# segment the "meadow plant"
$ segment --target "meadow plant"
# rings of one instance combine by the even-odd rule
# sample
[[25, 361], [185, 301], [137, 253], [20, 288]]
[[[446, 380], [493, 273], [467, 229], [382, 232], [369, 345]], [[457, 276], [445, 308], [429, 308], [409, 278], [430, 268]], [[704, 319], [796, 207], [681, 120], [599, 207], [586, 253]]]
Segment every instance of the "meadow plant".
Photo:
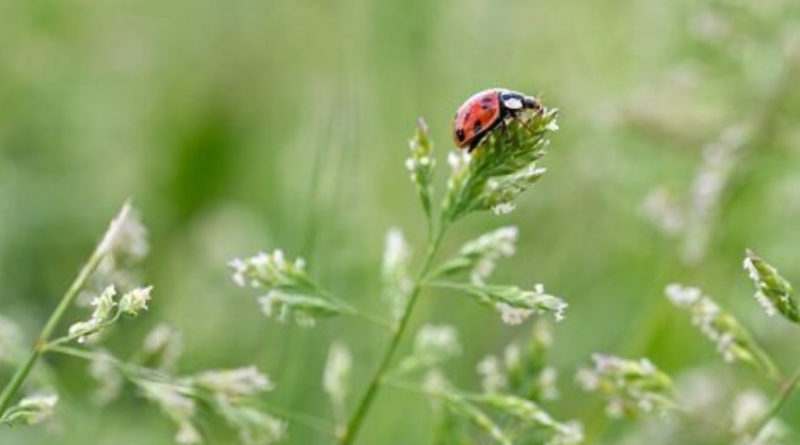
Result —
[[[726, 362], [741, 362], [750, 365], [764, 376], [780, 384], [780, 388], [770, 404], [763, 395], [744, 392], [732, 406], [730, 431], [736, 439], [736, 443], [756, 444], [779, 443], [787, 434], [787, 429], [777, 416], [794, 392], [800, 381], [800, 368], [787, 378], [779, 369], [769, 354], [757, 344], [752, 334], [730, 313], [709, 297], [704, 295], [699, 288], [671, 284], [665, 289], [666, 296], [674, 305], [690, 314], [693, 322], [707, 338], [713, 341]], [[779, 314], [792, 323], [798, 323], [797, 305], [793, 298], [793, 289], [791, 283], [779, 274], [776, 268], [748, 249], [743, 264], [748, 276], [755, 286], [755, 299], [769, 318]]]
[[[724, 437], [732, 444], [780, 444], [789, 436], [788, 427], [777, 416], [789, 399], [800, 381], [800, 370], [786, 378], [766, 351], [756, 342], [755, 338], [737, 318], [698, 288], [671, 283], [665, 289], [665, 295], [673, 305], [689, 314], [691, 321], [713, 344], [725, 362], [746, 364], [767, 379], [782, 385], [770, 403], [764, 394], [744, 391], [733, 400], [721, 403], [719, 393], [725, 391], [718, 388], [716, 396], [712, 394], [719, 376], [704, 376], [701, 382], [690, 391], [675, 391], [671, 376], [656, 368], [648, 359], [632, 360], [600, 354], [593, 355], [594, 367], [580, 369], [576, 376], [578, 383], [587, 391], [600, 393], [606, 399], [606, 414], [611, 417], [639, 417], [652, 412], [670, 416], [672, 423], [710, 432], [711, 437]], [[749, 276], [756, 286], [756, 299], [769, 317], [781, 313], [792, 322], [794, 304], [791, 284], [777, 273], [776, 269], [748, 250], [744, 263]], [[681, 427], [661, 427], [655, 430], [659, 440], [671, 443], [683, 441], [687, 436], [680, 433]], [[649, 440], [647, 431], [640, 431], [637, 441]], [[709, 418], [708, 412], [727, 412], [727, 416], [716, 414]], [[720, 418], [731, 419], [720, 423]], [[709, 397], [700, 396], [708, 392]]]
[[755, 255], [752, 251], [748, 250], [743, 265], [756, 288], [754, 297], [764, 309], [767, 315], [771, 317], [778, 313], [788, 320], [794, 323], [800, 324], [800, 313], [794, 297], [794, 292], [790, 283], [778, 273], [776, 269], [761, 258]]
[[698, 327], [705, 336], [715, 344], [717, 350], [726, 362], [735, 362], [739, 361], [751, 365], [772, 377], [777, 377], [777, 369], [767, 354], [757, 345], [752, 336], [734, 316], [720, 307], [713, 299], [704, 295], [700, 289], [695, 287], [685, 287], [678, 284], [670, 284], [665, 290], [667, 298], [677, 307], [685, 310], [691, 315], [692, 323]]
[[655, 413], [666, 414], [677, 406], [671, 395], [672, 387], [672, 379], [666, 374], [660, 370], [647, 359], [630, 360], [596, 353], [593, 357], [594, 367], [581, 369], [576, 376], [584, 390], [600, 392], [607, 400], [606, 411], [610, 417], [619, 417]]
[[[782, 141], [792, 133], [794, 127], [786, 125], [784, 109], [797, 102], [793, 93], [800, 68], [800, 55], [795, 24], [798, 10], [795, 3], [778, 0], [761, 3], [725, 1], [707, 2], [690, 7], [684, 40], [699, 51], [690, 51], [658, 81], [649, 80], [619, 108], [620, 121], [627, 127], [639, 130], [649, 139], [662, 142], [671, 149], [695, 149], [700, 155], [683, 193], [677, 192], [673, 184], [657, 186], [644, 200], [643, 211], [665, 236], [675, 240], [679, 255], [678, 276], [692, 276], [708, 262], [717, 242], [726, 234], [726, 223], [732, 219], [737, 197], [756, 186], [761, 187], [760, 194], [769, 197], [772, 177], [760, 177], [767, 155], [785, 155], [787, 146]], [[797, 373], [786, 377], [743, 322], [724, 306], [695, 287], [672, 284], [664, 289], [669, 301], [689, 315], [693, 323], [715, 346], [726, 362], [746, 363], [759, 374], [782, 385], [758, 422], [747, 430], [726, 431], [733, 434], [728, 443], [784, 443], [777, 440], [771, 442], [765, 431], [778, 424], [776, 416], [793, 392], [797, 381]], [[798, 310], [791, 285], [776, 269], [751, 251], [747, 251], [743, 265], [755, 287], [754, 297], [768, 316], [798, 323]], [[655, 340], [671, 328], [661, 303], [653, 300], [637, 318], [642, 321], [629, 333], [643, 339], [646, 347], [655, 348]], [[667, 94], [671, 104], [680, 104], [681, 113], [655, 106]], [[724, 93], [711, 100], [700, 100], [710, 88]], [[725, 60], [725, 78], [715, 75], [720, 60]], [[741, 106], [743, 91], [748, 95], [747, 106]], [[737, 220], [736, 226], [749, 227], [749, 222]], [[690, 410], [695, 419], [702, 417], [701, 412]], [[763, 210], [750, 213], [761, 217]], [[718, 409], [730, 410], [731, 403]], [[744, 52], [754, 57], [740, 57]]]
[[[2, 348], [13, 353], [4, 359], [22, 362], [17, 371], [0, 396], [0, 426], [9, 426], [42, 423], [57, 410], [58, 394], [34, 388], [29, 384], [36, 364], [46, 355], [58, 354], [88, 361], [88, 374], [97, 381], [93, 396], [99, 403], [107, 403], [117, 398], [126, 387], [134, 388], [138, 394], [154, 403], [177, 425], [176, 442], [183, 444], [202, 443], [206, 433], [196, 426], [203, 407], [214, 413], [239, 433], [240, 442], [246, 444], [263, 444], [272, 443], [284, 437], [286, 423], [258, 409], [255, 402], [258, 396], [274, 387], [271, 381], [254, 367], [225, 370], [208, 370], [185, 376], [173, 374], [180, 352], [180, 333], [162, 325], [157, 327], [146, 337], [142, 349], [125, 361], [102, 348], [103, 337], [109, 335], [127, 319], [135, 318], [147, 311], [154, 294], [153, 286], [142, 286], [132, 280], [137, 274], [119, 267], [129, 268], [144, 258], [148, 250], [147, 233], [135, 209], [129, 204], [125, 204], [47, 322], [26, 359], [20, 361], [21, 347]], [[91, 313], [84, 320], [75, 322], [60, 336], [56, 335], [68, 313], [77, 306], [80, 295], [90, 296]], [[5, 342], [21, 336], [9, 322], [2, 325]], [[20, 398], [22, 390], [31, 394]]]
[[[462, 352], [455, 327], [425, 324], [419, 331], [410, 353], [403, 360], [397, 360], [398, 350], [422, 291], [435, 288], [455, 291], [495, 310], [503, 322], [513, 325], [520, 324], [535, 315], [550, 314], [558, 321], [563, 320], [567, 305], [562, 299], [547, 293], [541, 283], [528, 288], [489, 282], [498, 261], [514, 254], [519, 233], [515, 227], [503, 227], [467, 242], [454, 254], [440, 263], [434, 264], [444, 236], [454, 223], [473, 213], [487, 211], [500, 215], [513, 211], [516, 198], [540, 179], [546, 170], [538, 164], [549, 142], [548, 135], [557, 129], [556, 110], [543, 109], [529, 112], [506, 122], [490, 134], [474, 152], [454, 151], [448, 155], [450, 174], [439, 207], [435, 206], [435, 175], [437, 164], [427, 124], [421, 119], [409, 144], [410, 154], [406, 167], [419, 198], [429, 231], [429, 238], [416, 272], [412, 273], [413, 250], [399, 228], [392, 228], [387, 234], [381, 271], [382, 295], [388, 306], [389, 320], [376, 319], [329, 292], [308, 275], [303, 259], [287, 260], [281, 251], [233, 260], [230, 264], [236, 284], [263, 292], [259, 300], [266, 315], [293, 321], [308, 328], [324, 318], [346, 315], [362, 317], [391, 329], [391, 338], [363, 395], [350, 412], [346, 423], [342, 423], [349, 384], [345, 380], [350, 373], [351, 359], [346, 347], [338, 343], [332, 345], [322, 385], [333, 405], [336, 422], [335, 437], [340, 445], [353, 444], [366, 418], [381, 386], [387, 384], [424, 393], [446, 407], [449, 413], [481, 430], [498, 443], [507, 444], [525, 428], [537, 429], [549, 437], [548, 444], [577, 443], [581, 436], [579, 428], [557, 422], [535, 402], [532, 396], [540, 393], [554, 395], [555, 372], [541, 364], [530, 365], [515, 348], [507, 350], [505, 369], [495, 371], [506, 375], [504, 383], [493, 390], [472, 394], [455, 389], [444, 377], [442, 366]], [[505, 427], [496, 423], [484, 408], [517, 421], [517, 425]], [[542, 376], [541, 382], [531, 386], [526, 377], [531, 373]], [[506, 393], [512, 379], [516, 389], [526, 389], [519, 395]], [[415, 374], [425, 380], [422, 384], [406, 381]]]

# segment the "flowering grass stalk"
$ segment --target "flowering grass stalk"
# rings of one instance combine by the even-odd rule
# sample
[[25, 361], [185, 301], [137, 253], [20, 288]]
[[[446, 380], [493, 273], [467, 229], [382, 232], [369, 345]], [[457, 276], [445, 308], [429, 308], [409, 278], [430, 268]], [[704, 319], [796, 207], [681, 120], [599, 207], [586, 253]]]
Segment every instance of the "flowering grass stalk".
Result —
[[[438, 210], [434, 206], [434, 176], [436, 164], [427, 125], [421, 119], [410, 145], [411, 156], [405, 164], [422, 206], [428, 227], [428, 242], [416, 274], [411, 273], [411, 249], [400, 231], [393, 228], [387, 236], [382, 270], [383, 297], [390, 306], [391, 337], [365, 390], [345, 425], [339, 425], [343, 410], [345, 385], [341, 379], [346, 363], [341, 348], [332, 349], [324, 380], [324, 388], [331, 398], [337, 420], [337, 437], [339, 445], [350, 445], [355, 441], [382, 383], [387, 377], [422, 291], [430, 287], [445, 287], [462, 292], [498, 311], [508, 324], [519, 324], [536, 313], [552, 312], [560, 320], [567, 305], [562, 300], [546, 293], [540, 284], [532, 290], [524, 290], [516, 286], [491, 284], [486, 283], [497, 261], [514, 253], [518, 230], [512, 227], [502, 228], [465, 244], [455, 256], [435, 268], [434, 262], [446, 232], [457, 221], [474, 212], [490, 210], [499, 215], [514, 210], [514, 199], [542, 177], [545, 171], [538, 164], [548, 143], [547, 135], [556, 130], [556, 111], [542, 108], [515, 115], [490, 134], [472, 154], [463, 151], [451, 152], [448, 157], [451, 173]], [[232, 261], [233, 279], [238, 285], [268, 292], [260, 300], [265, 313], [284, 320], [291, 316], [301, 325], [310, 326], [319, 319], [343, 315], [365, 316], [359, 310], [325, 290], [307, 274], [303, 260], [287, 261], [281, 251]], [[415, 346], [415, 353], [401, 364], [401, 374], [432, 366], [442, 358], [432, 356], [443, 352], [458, 353], [450, 348], [456, 339], [450, 330], [443, 327], [428, 327]], [[475, 410], [450, 400], [463, 408], [462, 413], [479, 423], [485, 424]], [[470, 282], [462, 283], [458, 277], [465, 272], [470, 272]]]
[[[46, 350], [50, 344], [52, 336], [66, 314], [95, 271], [105, 259], [116, 250], [131, 248], [138, 251], [142, 249], [142, 230], [135, 209], [129, 204], [125, 204], [119, 214], [112, 222], [107, 232], [80, 271], [78, 275], [62, 298], [58, 305], [45, 324], [36, 341], [30, 354], [25, 362], [17, 371], [0, 395], [0, 418], [4, 415], [41, 356]], [[80, 329], [85, 330], [83, 334], [90, 334], [89, 330], [100, 330], [100, 322], [96, 321], [91, 329], [86, 326]]]
[[[720, 222], [728, 216], [735, 200], [730, 198], [755, 185], [763, 186], [764, 152], [780, 151], [782, 139], [790, 129], [780, 124], [785, 116], [784, 110], [795, 98], [792, 94], [800, 68], [796, 42], [798, 36], [793, 33], [764, 34], [761, 29], [782, 29], [793, 21], [794, 5], [776, 3], [772, 14], [766, 15], [753, 3], [713, 2], [700, 4], [694, 14], [692, 42], [699, 37], [708, 52], [704, 57], [684, 61], [670, 70], [668, 85], [646, 84], [635, 108], [628, 112], [627, 120], [671, 146], [696, 146], [702, 143], [701, 160], [685, 193], [675, 193], [671, 186], [661, 186], [646, 200], [645, 211], [667, 237], [674, 238], [681, 265], [671, 275], [692, 275], [703, 263], [724, 231], [720, 230]], [[709, 102], [702, 100], [701, 87], [718, 81], [708, 74], [713, 71], [710, 54], [722, 55], [734, 64], [725, 68], [731, 82], [720, 102], [711, 106], [731, 117], [725, 124], [710, 118], [704, 125], [690, 110], [708, 109]], [[671, 327], [659, 303], [644, 304], [643, 313], [627, 336], [639, 339], [638, 344], [652, 347]], [[750, 76], [754, 65], [738, 53], [743, 43], [762, 56], [776, 67], [767, 83]], [[651, 107], [662, 92], [671, 95], [685, 93], [679, 101], [686, 100], [682, 114]], [[775, 304], [766, 293], [757, 291], [756, 298], [772, 314]], [[691, 72], [693, 87], [683, 88], [672, 82]], [[746, 107], [738, 107], [741, 100], [740, 90], [758, 92], [750, 98]], [[774, 371], [767, 371], [773, 380], [779, 380]], [[784, 48], [773, 53], [770, 48]]]
[[754, 297], [765, 310], [768, 316], [779, 314], [793, 323], [800, 324], [800, 311], [794, 297], [794, 291], [789, 281], [782, 277], [775, 268], [748, 249], [743, 265], [756, 288]]
[[728, 363], [739, 361], [748, 364], [761, 371], [770, 378], [780, 382], [781, 377], [779, 371], [769, 356], [757, 343], [749, 332], [734, 316], [723, 309], [713, 300], [709, 297], [704, 295], [700, 289], [693, 287], [684, 287], [678, 284], [670, 284], [665, 290], [667, 298], [676, 306], [689, 312], [692, 318], [692, 322], [700, 329], [705, 336], [715, 343], [718, 351]]
[[672, 381], [669, 376], [654, 366], [648, 359], [628, 360], [617, 357], [599, 354], [593, 355], [594, 367], [581, 369], [576, 377], [585, 390], [603, 394], [608, 401], [606, 409], [607, 414], [612, 417], [633, 416], [652, 413], [658, 413], [665, 414], [676, 409], [678, 405], [671, 397]]
[[[98, 382], [94, 396], [97, 401], [108, 402], [118, 397], [126, 383], [131, 384], [139, 393], [159, 406], [165, 415], [173, 420], [179, 428], [174, 440], [181, 444], [197, 444], [203, 442], [203, 435], [194, 423], [202, 408], [207, 408], [239, 433], [239, 443], [250, 445], [271, 444], [285, 436], [285, 422], [262, 411], [254, 405], [255, 398], [273, 388], [271, 381], [253, 367], [199, 372], [189, 376], [176, 376], [171, 372], [180, 352], [180, 337], [176, 331], [160, 326], [148, 335], [141, 350], [130, 360], [122, 360], [101, 349], [98, 344], [108, 329], [122, 319], [135, 317], [147, 310], [153, 287], [133, 284], [128, 268], [132, 261], [140, 260], [147, 251], [146, 231], [133, 207], [126, 203], [45, 325], [29, 356], [6, 386], [0, 398], [0, 426], [40, 423], [53, 412], [58, 398], [56, 394], [36, 395], [23, 398], [12, 406], [17, 394], [26, 382], [39, 358], [45, 353], [60, 354], [89, 361], [89, 372]], [[63, 336], [52, 338], [66, 315], [80, 295], [91, 296], [92, 314], [86, 319], [72, 324]], [[273, 274], [268, 276], [279, 282], [284, 276]], [[271, 262], [256, 264], [270, 270]], [[300, 269], [295, 275], [302, 276]]]
[[[769, 318], [779, 313], [784, 318], [796, 324], [800, 324], [800, 313], [794, 297], [794, 291], [790, 282], [778, 273], [777, 269], [748, 249], [743, 265], [756, 289], [754, 297], [763, 308]], [[786, 404], [800, 383], [800, 368], [782, 385], [769, 410], [755, 426], [751, 437], [758, 438]]]
[[[492, 209], [503, 214], [513, 209], [513, 200], [543, 175], [544, 169], [538, 167], [537, 162], [544, 153], [544, 147], [548, 144], [547, 133], [557, 130], [555, 110], [545, 110], [511, 122], [506, 127], [494, 132], [473, 155], [463, 152], [450, 154], [449, 161], [452, 171], [437, 221], [432, 221], [430, 200], [434, 162], [425, 160], [432, 157], [432, 145], [424, 121], [420, 121], [416, 137], [410, 142], [412, 155], [407, 164], [412, 173], [411, 178], [417, 189], [431, 229], [426, 254], [397, 323], [395, 331], [364, 396], [357, 406], [339, 443], [345, 445], [353, 444], [381, 383], [388, 371], [422, 290], [429, 278], [434, 260], [446, 231], [451, 224], [472, 212]], [[525, 312], [540, 309], [532, 296], [510, 288], [504, 288], [497, 292], [486, 292], [477, 298], [484, 300], [503, 299], [498, 294], [508, 297], [502, 303], [516, 308], [522, 306]], [[469, 254], [476, 251], [486, 250], [481, 244], [495, 244], [487, 250], [502, 252], [508, 250], [504, 240], [490, 239], [485, 243], [478, 242], [461, 250], [468, 263], [477, 257], [492, 262], [496, 254]]]
[[381, 359], [377, 370], [370, 382], [364, 395], [350, 419], [346, 428], [339, 441], [340, 445], [348, 445], [354, 442], [366, 415], [376, 395], [381, 382], [391, 363], [405, 331], [411, 316], [413, 309], [422, 290], [421, 282], [428, 272], [441, 243], [444, 233], [440, 225], [439, 231], [432, 235], [424, 262], [417, 279], [410, 292], [404, 308], [400, 315], [390, 342]]
[[342, 315], [353, 315], [385, 328], [385, 322], [361, 311], [324, 289], [309, 276], [305, 269], [305, 260], [299, 257], [292, 261], [285, 259], [283, 251], [276, 250], [271, 253], [260, 253], [248, 258], [238, 258], [229, 262], [229, 266], [233, 271], [232, 277], [235, 283], [241, 287], [267, 291], [258, 300], [264, 314], [269, 317], [275, 316], [280, 322], [292, 319], [302, 327], [313, 327], [317, 320]]
[[[698, 326], [706, 336], [717, 344], [717, 348], [727, 362], [741, 361], [752, 365], [766, 376], [782, 385], [774, 399], [769, 410], [747, 431], [733, 431], [741, 436], [744, 443], [754, 444], [765, 442], [764, 436], [771, 436], [767, 430], [794, 392], [800, 381], [800, 370], [795, 371], [789, 379], [784, 382], [780, 371], [769, 356], [756, 342], [753, 337], [735, 317], [721, 308], [709, 297], [703, 295], [700, 289], [674, 284], [667, 286], [665, 293], [670, 301], [678, 307], [687, 310], [692, 316], [693, 323]], [[748, 250], [743, 265], [756, 288], [755, 299], [770, 318], [779, 313], [786, 319], [794, 323], [798, 323], [798, 311], [791, 283], [779, 274], [776, 268]]]

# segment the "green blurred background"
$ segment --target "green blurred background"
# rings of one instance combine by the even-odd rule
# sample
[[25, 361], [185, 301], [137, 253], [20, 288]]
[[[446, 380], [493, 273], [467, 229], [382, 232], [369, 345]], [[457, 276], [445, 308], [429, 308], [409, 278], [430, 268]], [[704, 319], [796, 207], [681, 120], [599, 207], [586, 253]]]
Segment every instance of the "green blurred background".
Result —
[[[502, 223], [519, 225], [522, 237], [517, 257], [501, 265], [497, 280], [530, 285], [539, 282], [571, 304], [566, 322], [557, 326], [553, 362], [562, 372], [562, 398], [548, 406], [560, 419], [577, 418], [596, 427], [599, 404], [574, 386], [572, 375], [596, 351], [648, 357], [674, 376], [721, 362], [711, 345], [663, 297], [663, 287], [674, 280], [699, 285], [743, 319], [786, 371], [798, 365], [800, 331], [777, 319], [767, 319], [751, 298], [752, 287], [740, 265], [747, 246], [777, 265], [788, 278], [800, 283], [800, 128], [800, 10], [797, 0], [633, 1], [346, 0], [110, 1], [0, 0], [0, 313], [18, 323], [30, 342], [121, 204], [132, 197], [150, 229], [152, 250], [143, 273], [156, 288], [151, 312], [110, 337], [106, 346], [122, 355], [136, 348], [147, 331], [162, 320], [183, 331], [182, 372], [255, 363], [277, 382], [269, 402], [322, 417], [331, 415], [319, 385], [330, 340], [346, 341], [356, 356], [356, 382], [364, 382], [388, 338], [370, 324], [336, 319], [309, 331], [264, 318], [251, 294], [232, 285], [225, 263], [231, 258], [278, 247], [307, 259], [311, 269], [331, 290], [376, 313], [381, 311], [378, 276], [384, 232], [391, 226], [401, 226], [420, 252], [426, 231], [404, 164], [416, 117], [428, 119], [443, 173], [453, 110], [474, 91], [498, 85], [540, 95], [546, 105], [561, 108], [560, 128], [544, 161], [549, 172], [510, 216], [477, 215], [454, 227], [446, 243], [448, 249]], [[83, 363], [58, 357], [47, 360], [63, 399], [54, 426], [0, 431], [2, 444], [170, 444], [174, 428], [153, 406], [132, 395], [106, 408], [92, 405], [89, 394], [94, 384]], [[702, 150], [738, 123], [752, 126], [709, 213], [699, 213], [688, 232], [666, 237], [642, 210], [653, 189], [663, 186], [697, 216], [691, 196], [693, 179], [710, 163]], [[475, 362], [528, 331], [503, 325], [496, 314], [456, 294], [428, 294], [414, 319], [459, 326], [466, 353], [448, 369], [453, 380], [466, 387], [477, 384]], [[431, 427], [428, 401], [387, 388], [380, 395], [359, 444], [425, 444]], [[728, 392], [749, 388], [776, 390], [748, 368], [719, 366], [715, 371], [729, 376]], [[603, 428], [605, 443], [637, 443], [634, 423], [618, 422]], [[291, 430], [291, 444], [326, 444], [324, 437], [298, 426]], [[781, 417], [800, 427], [800, 400], [792, 401]], [[695, 232], [708, 234], [707, 251], [687, 260], [685, 251], [702, 244]], [[223, 430], [213, 443], [233, 443]], [[3, 366], [0, 375], [4, 382], [14, 368]]]

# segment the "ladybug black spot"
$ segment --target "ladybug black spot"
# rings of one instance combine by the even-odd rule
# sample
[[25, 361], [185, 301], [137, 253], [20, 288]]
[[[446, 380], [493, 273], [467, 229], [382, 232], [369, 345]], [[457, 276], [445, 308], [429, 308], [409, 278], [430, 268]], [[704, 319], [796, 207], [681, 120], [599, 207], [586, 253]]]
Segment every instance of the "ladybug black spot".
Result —
[[480, 120], [476, 120], [474, 124], [474, 131], [475, 133], [479, 133], [482, 129], [483, 128], [482, 123]]
[[464, 140], [465, 138], [465, 134], [463, 129], [459, 129], [455, 131], [456, 136], [460, 142]]

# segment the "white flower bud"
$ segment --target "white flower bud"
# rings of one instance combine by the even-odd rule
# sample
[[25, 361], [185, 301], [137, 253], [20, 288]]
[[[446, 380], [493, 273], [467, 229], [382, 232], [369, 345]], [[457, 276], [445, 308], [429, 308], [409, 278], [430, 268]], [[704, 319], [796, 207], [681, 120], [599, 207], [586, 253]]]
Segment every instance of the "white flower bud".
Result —
[[99, 323], [106, 321], [112, 316], [112, 311], [116, 304], [114, 298], [117, 293], [115, 287], [112, 285], [106, 288], [100, 295], [92, 300], [91, 305], [95, 307], [92, 317], [92, 319]]
[[147, 304], [151, 298], [152, 286], [144, 288], [137, 288], [125, 294], [120, 301], [120, 311], [124, 314], [132, 316], [137, 316], [140, 312], [148, 309]]
[[54, 394], [46, 394], [42, 395], [36, 395], [23, 398], [18, 404], [8, 409], [0, 419], [0, 425], [30, 425], [42, 423], [53, 415], [56, 406], [58, 401], [58, 396]]

